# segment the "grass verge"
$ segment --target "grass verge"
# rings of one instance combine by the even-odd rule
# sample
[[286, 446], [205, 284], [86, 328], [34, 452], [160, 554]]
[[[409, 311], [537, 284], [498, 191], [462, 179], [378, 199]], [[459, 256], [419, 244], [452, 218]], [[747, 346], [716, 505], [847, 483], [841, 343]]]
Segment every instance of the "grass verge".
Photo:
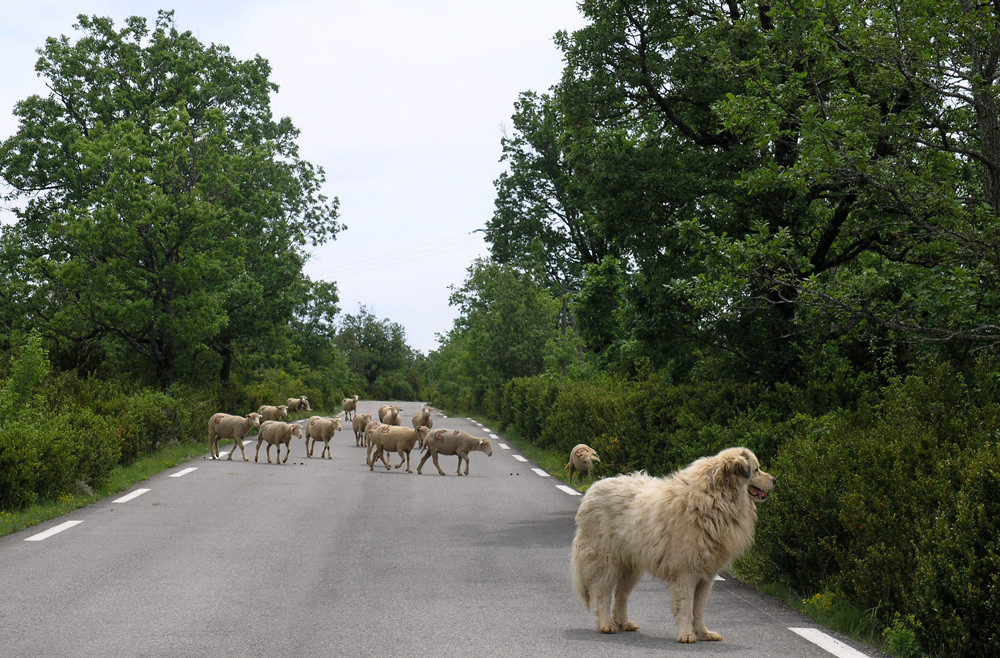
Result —
[[116, 468], [109, 476], [106, 481], [94, 489], [91, 494], [77, 493], [66, 493], [53, 500], [40, 502], [21, 510], [13, 511], [0, 511], [0, 537], [32, 527], [40, 523], [56, 518], [109, 496], [124, 491], [155, 474], [183, 463], [207, 452], [207, 444], [202, 442], [183, 442], [169, 444], [154, 454], [141, 458], [129, 465]]

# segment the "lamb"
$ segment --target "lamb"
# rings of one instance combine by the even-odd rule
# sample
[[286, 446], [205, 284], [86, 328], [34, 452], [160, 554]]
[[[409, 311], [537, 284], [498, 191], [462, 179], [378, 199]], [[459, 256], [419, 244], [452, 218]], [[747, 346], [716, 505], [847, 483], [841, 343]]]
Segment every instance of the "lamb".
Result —
[[425, 425], [412, 429], [382, 424], [373, 434], [373, 440], [377, 449], [369, 464], [372, 471], [377, 460], [381, 458], [387, 470], [391, 470], [387, 455], [388, 452], [397, 452], [401, 458], [401, 462], [394, 467], [399, 470], [405, 460], [407, 467], [407, 473], [413, 473], [410, 463], [410, 453], [416, 444], [423, 441], [430, 430]]
[[569, 472], [569, 482], [572, 483], [574, 472], [578, 473], [578, 480], [582, 480], [585, 474], [590, 476], [595, 468], [595, 462], [600, 462], [600, 459], [594, 449], [585, 444], [578, 444], [571, 450], [569, 462], [565, 467]]
[[[271, 445], [277, 445], [276, 463], [286, 463], [290, 452], [290, 441], [292, 437], [303, 438], [301, 425], [271, 420], [261, 423], [258, 435], [258, 442], [254, 462], [258, 461], [260, 447], [263, 442], [267, 442], [266, 454], [268, 463], [272, 463], [269, 455]], [[280, 447], [283, 442], [286, 447], [286, 454], [284, 460], [280, 460]]]
[[[327, 458], [332, 459], [332, 454], [329, 443], [335, 431], [342, 430], [342, 422], [339, 416], [332, 418], [325, 418], [318, 416], [312, 416], [307, 422], [305, 428], [305, 440], [307, 457], [312, 457], [315, 444], [318, 440], [324, 441], [325, 445], [320, 457], [322, 459], [325, 454]], [[313, 443], [310, 446], [310, 437]]]
[[266, 405], [262, 405], [257, 412], [261, 417], [262, 421], [270, 420], [275, 421], [279, 421], [287, 416], [288, 406], [286, 405], [274, 406]]
[[345, 420], [349, 420], [352, 419], [352, 411], [355, 416], [356, 414], [356, 406], [359, 399], [359, 395], [354, 395], [353, 397], [342, 399], [342, 406], [345, 416]]
[[245, 417], [219, 413], [214, 414], [210, 419], [209, 424], [210, 454], [212, 459], [218, 459], [220, 455], [218, 445], [220, 438], [230, 438], [234, 440], [234, 446], [227, 459], [232, 461], [232, 453], [238, 443], [244, 460], [248, 461], [243, 444], [243, 440], [250, 430], [260, 426], [261, 418], [260, 414], [251, 412]]
[[492, 457], [492, 447], [490, 439], [472, 437], [464, 431], [440, 429], [426, 436], [423, 447], [424, 455], [417, 469], [417, 474], [422, 474], [422, 467], [429, 457], [433, 457], [433, 462], [441, 476], [445, 475], [438, 462], [438, 455], [458, 455], [458, 468], [457, 475], [462, 476], [462, 460], [466, 461], [465, 475], [469, 475], [469, 451], [481, 451]]
[[312, 411], [306, 396], [302, 396], [298, 398], [287, 398], [287, 410], [290, 412], [294, 411], [299, 413], [301, 419], [301, 411]]
[[356, 440], [356, 446], [359, 447], [368, 445], [364, 430], [368, 423], [371, 422], [372, 414], [358, 414], [356, 412], [352, 422]]
[[402, 407], [394, 405], [383, 405], [378, 409], [379, 421], [385, 424], [396, 426], [400, 426], [399, 418], [399, 414], [402, 410]]

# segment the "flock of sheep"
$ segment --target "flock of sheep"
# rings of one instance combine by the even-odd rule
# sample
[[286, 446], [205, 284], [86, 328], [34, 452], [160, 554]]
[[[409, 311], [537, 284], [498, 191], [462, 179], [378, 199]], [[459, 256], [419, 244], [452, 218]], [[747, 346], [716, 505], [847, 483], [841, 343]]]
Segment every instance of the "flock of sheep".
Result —
[[[357, 447], [366, 447], [366, 463], [372, 470], [379, 459], [390, 471], [389, 453], [397, 453], [400, 457], [399, 469], [406, 462], [407, 472], [411, 474], [410, 453], [418, 445], [424, 454], [416, 470], [420, 475], [424, 464], [430, 457], [441, 476], [445, 474], [438, 462], [438, 455], [454, 455], [458, 457], [458, 475], [463, 475], [462, 465], [465, 461], [464, 475], [469, 475], [469, 452], [480, 451], [492, 457], [492, 446], [489, 439], [473, 437], [463, 431], [442, 429], [431, 431], [433, 424], [429, 408], [425, 405], [412, 418], [413, 429], [400, 426], [400, 405], [382, 405], [378, 411], [378, 421], [373, 420], [372, 414], [360, 414], [356, 412], [359, 395], [342, 400], [344, 421], [351, 420]], [[265, 443], [267, 460], [271, 464], [270, 451], [272, 444], [276, 447], [276, 463], [287, 463], [292, 436], [305, 439], [307, 457], [312, 457], [317, 440], [325, 444], [320, 456], [332, 459], [329, 443], [335, 432], [342, 429], [342, 417], [326, 418], [312, 415], [303, 425], [283, 421], [291, 411], [298, 413], [300, 421], [303, 412], [311, 410], [308, 399], [303, 396], [288, 399], [285, 405], [263, 405], [256, 411], [243, 416], [217, 413], [209, 419], [209, 446], [212, 459], [220, 459], [219, 439], [233, 439], [234, 446], [227, 459], [231, 461], [235, 446], [239, 446], [244, 461], [249, 461], [242, 442], [254, 427], [258, 430], [257, 448], [254, 461], [258, 462], [260, 446]], [[285, 457], [281, 460], [281, 445], [285, 445]]]

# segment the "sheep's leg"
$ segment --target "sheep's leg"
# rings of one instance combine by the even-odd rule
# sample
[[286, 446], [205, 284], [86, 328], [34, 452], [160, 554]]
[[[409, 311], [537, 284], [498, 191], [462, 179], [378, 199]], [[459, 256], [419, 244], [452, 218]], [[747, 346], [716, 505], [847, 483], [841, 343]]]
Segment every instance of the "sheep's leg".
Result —
[[[286, 453], [284, 459], [281, 463], [286, 463], [288, 458], [290, 454], [290, 440], [285, 443]], [[281, 443], [278, 443], [276, 449], [276, 463], [278, 458], [280, 458], [280, 451]], [[315, 445], [315, 439], [314, 442]]]
[[433, 456], [433, 462], [435, 466], [439, 472], [439, 474], [443, 476], [446, 475], [442, 468], [440, 467], [439, 462], [438, 453], [434, 451]]
[[322, 459], [325, 453], [328, 459], [332, 459], [332, 452], [330, 449], [329, 438], [325, 442], [325, 446], [323, 452], [321, 452], [321, 457]]
[[263, 438], [259, 438], [255, 455], [255, 463], [258, 462], [259, 454], [259, 448], [261, 447], [262, 439]]
[[[464, 454], [460, 452], [457, 453], [458, 459], [458, 468], [457, 475], [462, 476], [462, 467], [463, 457], [465, 460], [468, 464], [468, 453]], [[468, 465], [466, 468], [466, 476], [468, 473]]]
[[[402, 450], [401, 450], [397, 452], [401, 459], [399, 464], [394, 467], [397, 469], [401, 468], [406, 459]], [[409, 465], [407, 468], [409, 469]]]
[[431, 455], [429, 450], [424, 453], [422, 458], [418, 466], [417, 471], [417, 475], [422, 474], [422, 468], [427, 460]]
[[248, 461], [245, 451], [242, 438], [237, 438], [239, 439], [234, 439], [234, 444], [227, 459], [231, 460], [237, 444], [240, 447], [242, 456], [244, 461]]

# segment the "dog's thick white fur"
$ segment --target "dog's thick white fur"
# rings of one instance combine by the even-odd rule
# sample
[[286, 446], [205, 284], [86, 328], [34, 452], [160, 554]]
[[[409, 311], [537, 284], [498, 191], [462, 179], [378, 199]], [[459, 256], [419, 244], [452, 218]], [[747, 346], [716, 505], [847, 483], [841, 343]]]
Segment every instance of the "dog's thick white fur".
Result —
[[701, 459], [667, 477], [657, 478], [641, 472], [598, 480], [587, 490], [576, 516], [577, 530], [573, 544], [571, 562], [574, 589], [588, 607], [596, 605], [598, 631], [605, 633], [639, 630], [628, 614], [628, 597], [645, 571], [668, 583], [678, 630], [677, 642], [720, 641], [722, 636], [707, 629], [702, 618], [716, 574], [751, 546], [757, 515], [755, 503], [765, 499], [776, 479], [761, 470], [756, 456], [748, 448], [729, 448], [715, 455]]

